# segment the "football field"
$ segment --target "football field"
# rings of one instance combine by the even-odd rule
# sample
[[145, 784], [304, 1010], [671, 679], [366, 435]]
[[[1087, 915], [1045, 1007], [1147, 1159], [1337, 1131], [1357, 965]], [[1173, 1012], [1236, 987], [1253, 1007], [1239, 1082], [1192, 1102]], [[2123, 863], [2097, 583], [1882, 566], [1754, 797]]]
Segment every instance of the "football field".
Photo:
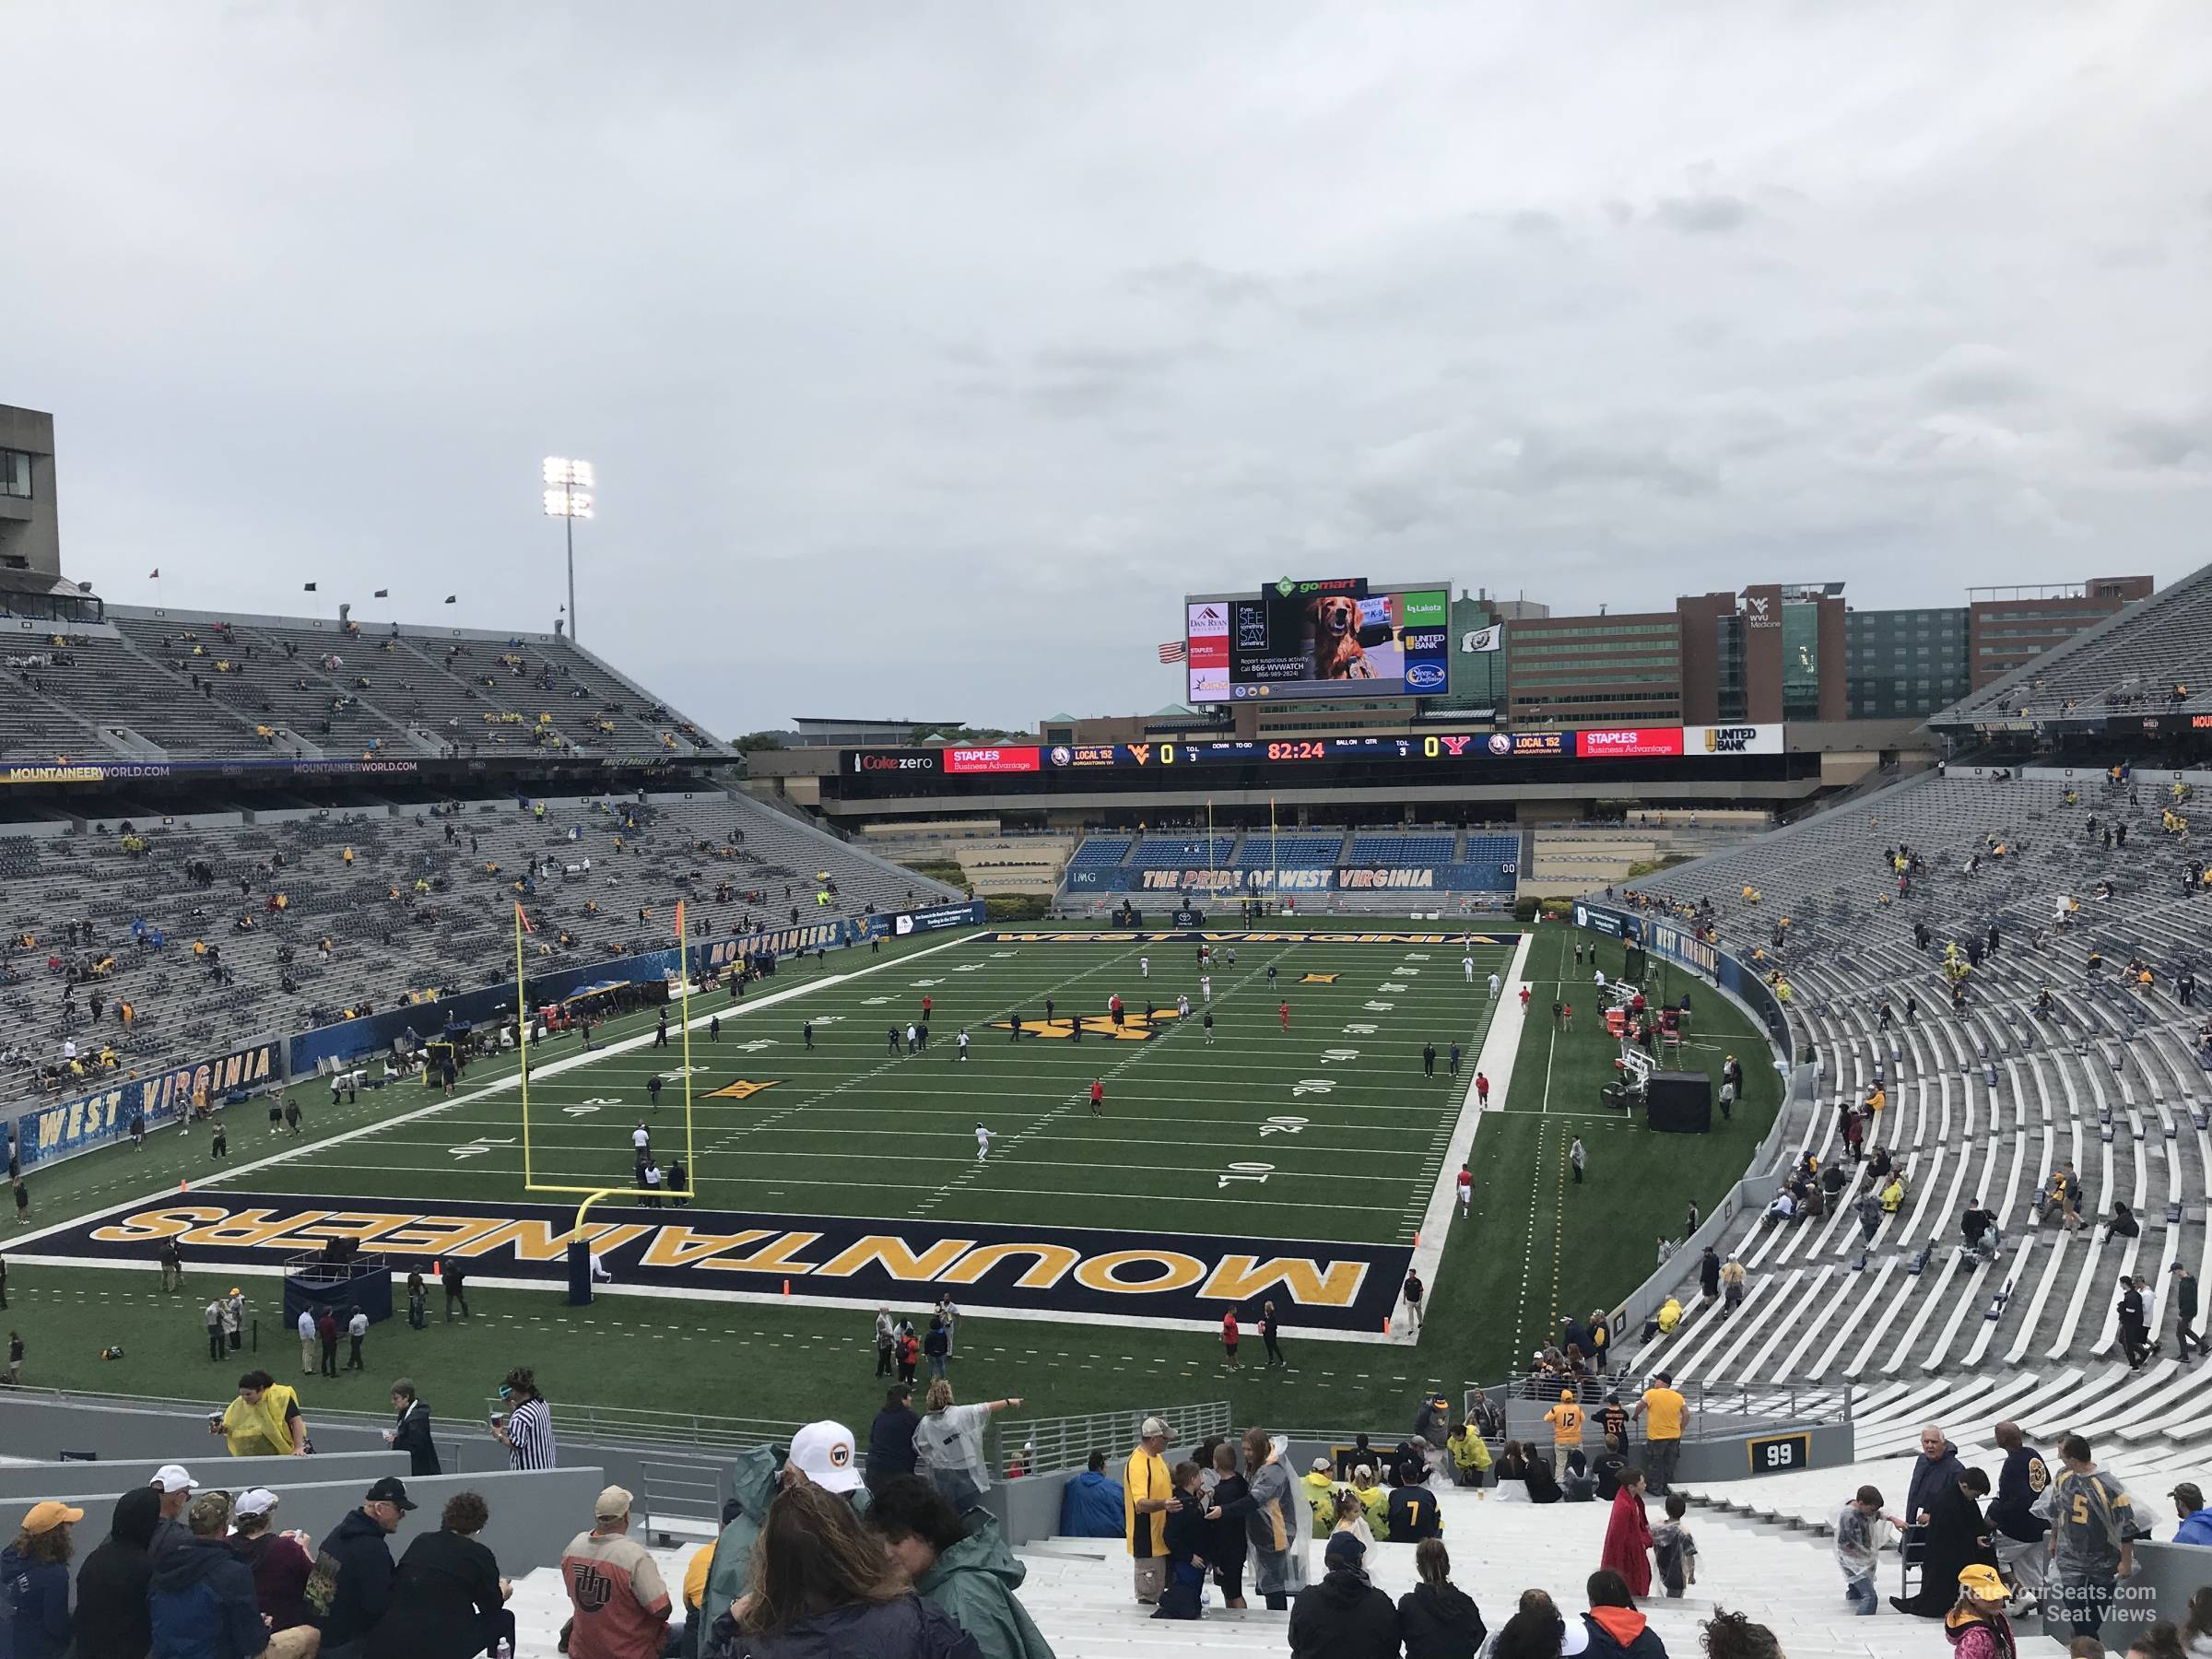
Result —
[[[227, 1111], [230, 1159], [214, 1160], [205, 1126], [33, 1171], [33, 1222], [8, 1253], [41, 1379], [169, 1394], [199, 1346], [196, 1302], [160, 1314], [152, 1261], [161, 1236], [179, 1236], [189, 1264], [239, 1278], [261, 1318], [284, 1262], [346, 1233], [406, 1267], [462, 1261], [477, 1288], [478, 1319], [405, 1336], [407, 1371], [464, 1391], [520, 1340], [572, 1400], [632, 1400], [636, 1344], [649, 1342], [666, 1404], [733, 1411], [728, 1363], [746, 1358], [744, 1408], [802, 1419], [827, 1397], [863, 1412], [876, 1305], [918, 1317], [944, 1292], [982, 1321], [963, 1350], [996, 1393], [1048, 1392], [1062, 1410], [1114, 1406], [1134, 1389], [1199, 1388], [1218, 1371], [1220, 1313], [1280, 1301], [1292, 1365], [1238, 1383], [1268, 1411], [1364, 1410], [1422, 1380], [1494, 1380], [1567, 1311], [1612, 1301], [1650, 1269], [1653, 1235], [1678, 1234], [1685, 1203], [1712, 1204], [1740, 1173], [1778, 1099], [1771, 1069], [1752, 1065], [1745, 1110], [1706, 1136], [1657, 1135], [1596, 1104], [1616, 1053], [1589, 1001], [1572, 1030], [1550, 1019], [1552, 999], [1583, 1000], [1595, 959], [1576, 963], [1571, 929], [1538, 929], [1514, 980], [1515, 932], [1424, 934], [1313, 934], [1217, 942], [1209, 1004], [1192, 942], [1090, 933], [906, 941], [783, 966], [743, 998], [693, 998], [688, 1138], [680, 1028], [658, 1048], [651, 1011], [610, 1022], [588, 1054], [571, 1034], [532, 1049], [528, 1171], [525, 1185], [524, 1115], [512, 1057], [474, 1065], [450, 1100], [412, 1083], [334, 1104], [322, 1079], [297, 1082], [305, 1135], [271, 1133], [260, 1100]], [[604, 1189], [582, 1230], [617, 1278], [595, 1308], [567, 1307], [559, 1289], [581, 1194]], [[641, 1119], [664, 1168], [690, 1148], [691, 1206], [652, 1210], [626, 1198]], [[1760, 1049], [1741, 1012], [1702, 992], [1691, 1066]], [[1406, 1263], [1418, 1262], [1430, 1290], [1418, 1349], [1391, 1320]], [[1471, 1216], [1435, 1204], [1463, 1154], [1476, 1171]], [[1494, 1093], [1477, 1125], [1465, 1106], [1485, 1041]], [[127, 1370], [97, 1359], [119, 1327], [145, 1337]], [[929, 1052], [904, 1052], [925, 994], [932, 1001]], [[1588, 1184], [1572, 1181], [1566, 1154], [1577, 1135], [1591, 1148]], [[1124, 1001], [1123, 1036], [1104, 1015], [1112, 994]], [[977, 1121], [994, 1134], [986, 1160], [975, 1159]], [[1515, 983], [1532, 987], [1532, 1018], [1518, 1018]]]
[[[873, 1304], [949, 1290], [973, 1308], [1088, 1323], [1135, 1317], [1209, 1329], [1232, 1307], [1255, 1319], [1268, 1300], [1302, 1330], [1368, 1337], [1388, 1333], [1409, 1265], [1433, 1279], [1442, 1247], [1440, 1204], [1473, 1129], [1476, 1067], [1519, 934], [1305, 931], [1182, 936], [1089, 932], [984, 934], [890, 955], [792, 960], [738, 997], [718, 990], [671, 1006], [665, 1033], [650, 1012], [603, 1028], [591, 1050], [571, 1031], [533, 1044], [525, 1078], [512, 1062], [475, 1066], [450, 1098], [411, 1081], [382, 1090], [371, 1119], [316, 1141], [262, 1135], [252, 1106], [235, 1110], [238, 1159], [208, 1165], [183, 1194], [110, 1217], [70, 1241], [73, 1253], [144, 1260], [169, 1231], [195, 1250], [261, 1271], [348, 1233], [405, 1268], [453, 1260], [481, 1281], [559, 1281], [578, 1237], [620, 1286], [715, 1298]], [[640, 1197], [648, 1160], [669, 1183], [665, 1197]]]

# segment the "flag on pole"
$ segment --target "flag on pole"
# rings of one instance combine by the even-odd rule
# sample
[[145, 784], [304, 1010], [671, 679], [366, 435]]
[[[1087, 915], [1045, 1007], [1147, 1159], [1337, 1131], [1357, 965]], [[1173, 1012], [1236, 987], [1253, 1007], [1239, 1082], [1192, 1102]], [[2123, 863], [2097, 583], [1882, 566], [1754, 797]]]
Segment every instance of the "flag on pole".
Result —
[[517, 922], [524, 932], [533, 934], [535, 930], [524, 908], [518, 900], [514, 907]]
[[1502, 624], [1493, 624], [1482, 629], [1469, 631], [1463, 635], [1462, 648], [1463, 653], [1496, 653], [1501, 649]]
[[304, 584], [303, 592], [312, 593], [317, 591], [318, 584], [314, 582], [309, 582]]
[[1185, 662], [1187, 649], [1185, 641], [1178, 640], [1161, 643], [1158, 648], [1159, 659], [1163, 665]]
[[372, 597], [382, 599], [389, 597], [389, 589], [379, 589], [374, 591]]
[[457, 595], [448, 594], [442, 603], [449, 606], [457, 603]]
[[149, 573], [149, 580], [159, 580], [160, 573], [158, 567]]

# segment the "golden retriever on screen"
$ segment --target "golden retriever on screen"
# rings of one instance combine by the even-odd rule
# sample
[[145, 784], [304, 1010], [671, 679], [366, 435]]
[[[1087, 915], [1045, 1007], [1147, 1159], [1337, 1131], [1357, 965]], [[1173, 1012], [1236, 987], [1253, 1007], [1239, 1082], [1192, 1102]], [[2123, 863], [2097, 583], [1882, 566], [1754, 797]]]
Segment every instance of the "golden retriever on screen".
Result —
[[1307, 606], [1308, 646], [1318, 679], [1371, 679], [1377, 677], [1359, 641], [1359, 607], [1356, 600], [1341, 596], [1325, 596], [1310, 601]]

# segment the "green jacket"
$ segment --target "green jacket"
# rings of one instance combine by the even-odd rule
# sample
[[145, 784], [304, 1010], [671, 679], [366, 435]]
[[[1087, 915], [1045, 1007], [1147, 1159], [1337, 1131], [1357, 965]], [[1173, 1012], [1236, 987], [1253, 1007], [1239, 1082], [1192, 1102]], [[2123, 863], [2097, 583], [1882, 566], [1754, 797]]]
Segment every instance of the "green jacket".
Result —
[[971, 1535], [943, 1553], [914, 1586], [920, 1597], [951, 1616], [980, 1647], [984, 1659], [1055, 1659], [1050, 1645], [1013, 1594], [1026, 1579], [1026, 1570], [1005, 1543], [994, 1523], [985, 1515], [970, 1516]]
[[[753, 1549], [770, 1506], [778, 1492], [776, 1454], [772, 1448], [761, 1447], [743, 1451], [731, 1459], [732, 1492], [741, 1510], [718, 1536], [710, 1566], [701, 1622], [701, 1633], [711, 1630], [716, 1618], [750, 1590]], [[849, 1496], [856, 1512], [865, 1512], [870, 1494], [860, 1487]]]

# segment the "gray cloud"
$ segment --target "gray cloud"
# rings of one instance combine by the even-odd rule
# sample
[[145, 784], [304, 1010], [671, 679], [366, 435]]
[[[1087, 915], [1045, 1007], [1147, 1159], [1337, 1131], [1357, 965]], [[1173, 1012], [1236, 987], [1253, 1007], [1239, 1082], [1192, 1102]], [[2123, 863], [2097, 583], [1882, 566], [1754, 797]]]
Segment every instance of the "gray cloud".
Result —
[[1654, 218], [1666, 228], [1689, 235], [1723, 234], [1741, 229], [1752, 218], [1752, 206], [1741, 196], [1722, 193], [1701, 193], [1693, 194], [1662, 196], [1654, 206]]
[[559, 534], [536, 510], [538, 457], [568, 452], [599, 463], [601, 516], [578, 535], [582, 638], [718, 728], [741, 730], [834, 705], [1020, 724], [1047, 710], [1154, 709], [1176, 690], [1154, 659], [1182, 591], [1250, 586], [1287, 571], [1436, 576], [1573, 605], [1647, 606], [1770, 575], [1844, 577], [1860, 605], [1952, 600], [1966, 583], [2193, 569], [2211, 479], [2204, 187], [2174, 157], [2212, 153], [2201, 6], [2150, 0], [2133, 12], [2042, 4], [1629, 9], [1512, 0], [1482, 13], [1396, 0], [1355, 12], [1299, 0], [1256, 11], [1022, 6], [726, 8], [677, 0], [641, 20], [583, 6], [133, 7], [90, 3], [11, 16], [9, 117], [40, 141], [0, 156], [0, 260], [15, 328], [0, 397], [58, 413], [65, 559], [110, 597], [138, 600], [157, 562], [171, 602], [271, 610], [393, 587], [401, 618], [545, 627], [559, 597]]

